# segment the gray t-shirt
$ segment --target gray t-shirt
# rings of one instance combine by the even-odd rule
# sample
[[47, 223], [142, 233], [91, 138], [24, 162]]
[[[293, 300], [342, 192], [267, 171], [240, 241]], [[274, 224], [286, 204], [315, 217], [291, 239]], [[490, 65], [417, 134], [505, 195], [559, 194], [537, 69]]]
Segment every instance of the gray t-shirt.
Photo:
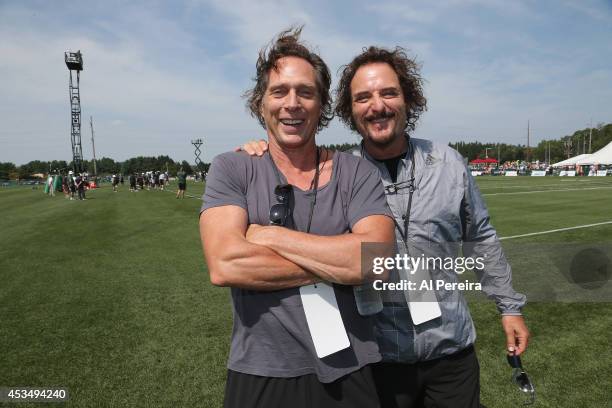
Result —
[[[307, 324], [298, 288], [273, 291], [260, 291], [231, 288], [234, 320], [228, 368], [239, 372], [266, 377], [293, 377], [314, 373], [322, 383], [331, 382], [366, 365], [380, 360], [371, 319], [358, 314], [352, 287], [334, 284], [334, 289], [340, 311], [352, 347], [321, 359], [317, 357]], [[358, 221], [367, 216], [381, 214], [390, 216], [378, 169], [366, 160], [337, 151], [333, 157], [332, 177], [329, 183], [318, 189], [310, 232], [319, 235], [337, 235], [349, 232]], [[276, 173], [270, 155], [266, 153], [263, 158], [251, 157], [244, 153], [229, 152], [218, 156], [213, 160], [207, 180], [202, 211], [212, 207], [235, 205], [244, 208], [248, 214], [248, 222], [263, 225], [269, 225], [269, 210], [276, 202], [274, 191], [279, 175], [282, 183], [286, 183], [284, 176]], [[314, 191], [304, 191], [294, 188], [293, 221], [297, 231], [306, 231], [310, 210], [311, 197]]]

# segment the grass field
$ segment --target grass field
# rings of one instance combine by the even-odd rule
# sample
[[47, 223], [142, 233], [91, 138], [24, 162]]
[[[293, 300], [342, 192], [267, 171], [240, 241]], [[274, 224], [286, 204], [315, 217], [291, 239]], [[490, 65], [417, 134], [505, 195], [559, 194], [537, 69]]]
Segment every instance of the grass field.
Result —
[[[229, 290], [210, 286], [203, 259], [197, 225], [199, 198], [176, 200], [171, 192], [145, 191], [130, 194], [125, 187], [115, 194], [108, 186], [91, 192], [85, 202], [46, 197], [41, 191], [24, 188], [0, 189], [0, 386], [64, 386], [70, 390], [69, 407], [127, 406], [178, 407], [217, 407], [221, 405], [231, 324]], [[579, 303], [568, 303], [561, 292], [547, 298], [544, 286], [524, 311], [532, 334], [531, 346], [523, 361], [537, 388], [537, 407], [609, 407], [612, 400], [612, 353], [611, 349], [612, 307], [608, 282], [603, 289], [581, 293]], [[500, 236], [504, 237], [612, 221], [612, 178], [484, 177], [477, 180]], [[493, 302], [472, 301], [471, 308], [478, 334], [477, 347], [481, 366], [482, 402], [487, 408], [520, 406], [504, 356], [504, 338]], [[559, 259], [578, 245], [611, 245], [612, 223], [502, 241], [515, 265], [515, 283], [529, 293], [529, 282], [541, 282], [542, 248], [557, 248]], [[199, 196], [203, 186], [190, 184], [187, 192]], [[41, 404], [17, 404], [22, 407]]]

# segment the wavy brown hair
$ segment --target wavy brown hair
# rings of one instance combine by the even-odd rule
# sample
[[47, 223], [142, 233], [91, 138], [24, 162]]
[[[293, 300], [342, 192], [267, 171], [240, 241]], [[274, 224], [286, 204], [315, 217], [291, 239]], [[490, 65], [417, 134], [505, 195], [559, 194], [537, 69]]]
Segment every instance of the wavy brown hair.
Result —
[[335, 112], [342, 122], [353, 131], [357, 131], [357, 127], [352, 114], [352, 99], [350, 85], [357, 70], [364, 65], [374, 63], [387, 63], [397, 74], [404, 98], [407, 117], [406, 128], [413, 131], [421, 114], [427, 110], [427, 101], [423, 94], [423, 80], [420, 74], [420, 64], [408, 57], [405, 50], [401, 47], [396, 47], [392, 50], [371, 46], [365, 49], [348, 64], [340, 68], [342, 72], [336, 92], [336, 101]]
[[271, 41], [269, 45], [260, 50], [256, 66], [255, 86], [243, 95], [247, 100], [247, 108], [253, 117], [257, 118], [261, 125], [266, 128], [264, 119], [261, 113], [261, 107], [264, 95], [268, 85], [270, 71], [277, 68], [277, 63], [281, 58], [290, 56], [302, 58], [312, 65], [315, 72], [317, 89], [320, 100], [321, 110], [317, 130], [319, 131], [328, 125], [333, 118], [333, 110], [330, 92], [331, 76], [329, 69], [320, 56], [300, 42], [299, 39], [303, 26], [292, 28], [283, 31]]

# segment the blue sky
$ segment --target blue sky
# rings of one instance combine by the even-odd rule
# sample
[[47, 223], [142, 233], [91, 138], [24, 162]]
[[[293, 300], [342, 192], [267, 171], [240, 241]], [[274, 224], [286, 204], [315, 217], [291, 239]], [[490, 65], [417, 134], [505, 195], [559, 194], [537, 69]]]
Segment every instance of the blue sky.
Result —
[[[21, 164], [31, 160], [71, 159], [68, 72], [63, 60], [64, 50], [82, 50], [85, 66], [81, 76], [81, 95], [83, 115], [83, 147], [85, 159], [91, 159], [89, 116], [94, 118], [97, 155], [122, 160], [135, 156], [167, 154], [175, 159], [193, 161], [192, 138], [204, 138], [204, 161], [251, 138], [265, 137], [265, 131], [247, 114], [241, 94], [251, 85], [257, 51], [281, 30], [293, 24], [305, 24], [303, 40], [317, 48], [334, 73], [367, 45], [403, 46], [422, 63], [429, 109], [423, 116], [413, 136], [446, 142], [459, 140], [526, 143], [526, 121], [531, 120], [532, 140], [556, 138], [593, 124], [612, 122], [612, 2], [608, 0], [562, 1], [441, 0], [432, 2], [412, 1], [232, 1], [208, 0], [127, 2], [45, 1], [0, 1], [0, 160]], [[359, 139], [336, 121], [317, 136], [319, 143], [355, 142]]]

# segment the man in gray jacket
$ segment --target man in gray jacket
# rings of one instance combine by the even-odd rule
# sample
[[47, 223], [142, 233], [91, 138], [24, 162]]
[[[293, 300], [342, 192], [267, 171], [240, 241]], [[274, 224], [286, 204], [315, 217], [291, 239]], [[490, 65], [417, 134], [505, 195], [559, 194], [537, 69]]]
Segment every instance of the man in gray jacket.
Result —
[[[519, 355], [526, 350], [529, 335], [521, 313], [526, 298], [512, 289], [511, 272], [481, 195], [460, 154], [448, 146], [409, 136], [426, 106], [418, 64], [409, 58], [400, 47], [391, 50], [370, 46], [343, 68], [337, 91], [336, 114], [350, 129], [359, 133], [364, 140], [352, 153], [367, 159], [378, 167], [385, 187], [386, 197], [395, 219], [398, 254], [415, 257], [424, 256], [438, 259], [457, 258], [461, 249], [464, 257], [481, 259], [483, 268], [474, 268], [483, 292], [496, 301], [507, 342], [506, 351]], [[427, 293], [390, 291], [383, 293], [384, 309], [377, 316], [378, 342], [384, 360], [375, 366], [374, 372], [382, 407], [445, 407], [454, 408], [479, 407], [479, 367], [473, 346], [476, 337], [475, 330], [465, 299], [459, 290], [442, 288], [434, 290], [435, 298], [427, 298]], [[432, 268], [421, 272], [432, 281], [441, 281], [451, 284], [458, 283], [458, 274], [448, 268]], [[261, 143], [251, 143], [244, 148], [252, 154], [258, 154], [267, 147]], [[419, 302], [416, 296], [425, 296], [426, 302]]]
[[[418, 65], [400, 48], [391, 50], [370, 46], [345, 67], [338, 85], [336, 113], [349, 128], [360, 133], [363, 139], [361, 147], [353, 150], [353, 154], [367, 158], [379, 168], [387, 195], [387, 200], [395, 217], [398, 253], [416, 256], [423, 254], [440, 258], [457, 257], [460, 248], [464, 256], [483, 259], [483, 268], [474, 268], [484, 292], [496, 302], [507, 341], [507, 352], [521, 354], [526, 348], [529, 334], [521, 313], [526, 297], [512, 290], [511, 270], [505, 258], [495, 230], [490, 224], [487, 209], [478, 189], [460, 154], [448, 146], [410, 137], [409, 133], [426, 107]], [[382, 406], [415, 407], [479, 407], [479, 366], [472, 346], [476, 338], [474, 326], [465, 300], [459, 290], [439, 289], [435, 292], [438, 304], [431, 305], [435, 318], [416, 324], [406, 301], [388, 296], [382, 313], [378, 315], [379, 345], [384, 358], [375, 371]], [[457, 283], [457, 274], [444, 268], [434, 268], [429, 271], [432, 280]]]

